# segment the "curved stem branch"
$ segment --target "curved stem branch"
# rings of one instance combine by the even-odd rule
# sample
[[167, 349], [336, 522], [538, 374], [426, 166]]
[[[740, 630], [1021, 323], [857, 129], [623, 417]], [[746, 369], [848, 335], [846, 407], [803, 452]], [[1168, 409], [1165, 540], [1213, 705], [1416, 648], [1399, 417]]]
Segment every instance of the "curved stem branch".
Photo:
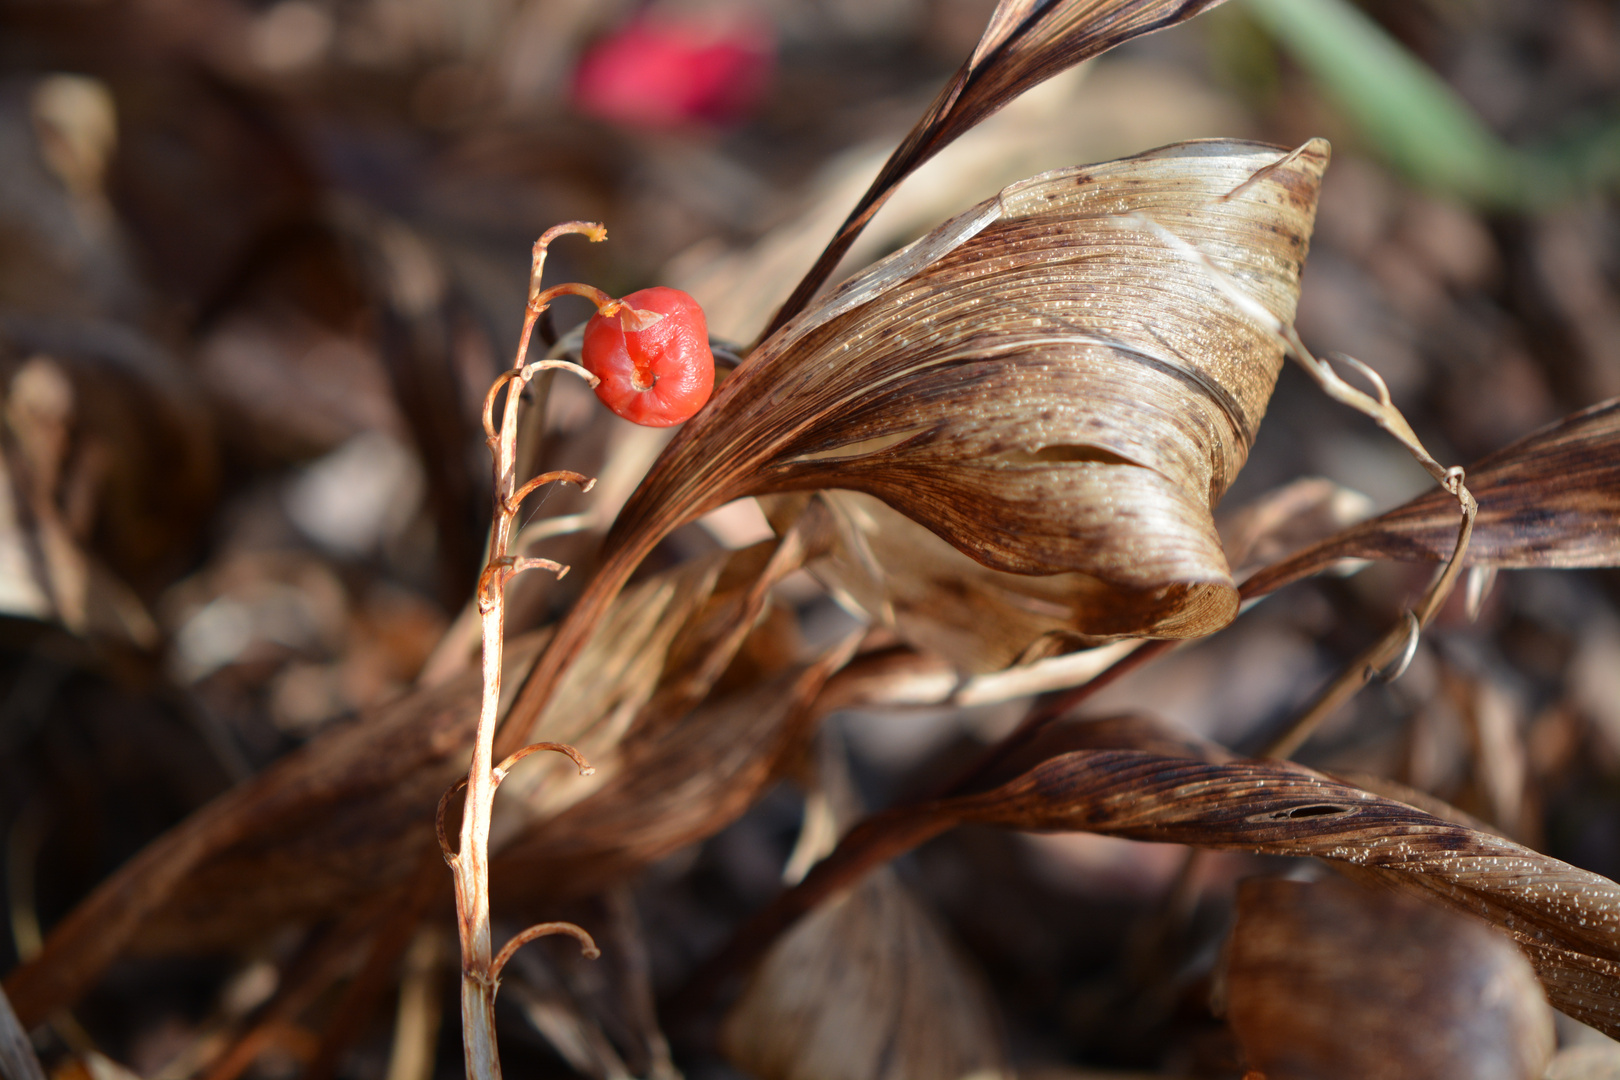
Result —
[[513, 955], [525, 944], [542, 937], [562, 934], [572, 936], [580, 942], [583, 955], [590, 960], [600, 957], [600, 950], [589, 933], [573, 923], [559, 921], [536, 924], [517, 934], [507, 943], [496, 957], [492, 966], [492, 976], [498, 989], [500, 974]]

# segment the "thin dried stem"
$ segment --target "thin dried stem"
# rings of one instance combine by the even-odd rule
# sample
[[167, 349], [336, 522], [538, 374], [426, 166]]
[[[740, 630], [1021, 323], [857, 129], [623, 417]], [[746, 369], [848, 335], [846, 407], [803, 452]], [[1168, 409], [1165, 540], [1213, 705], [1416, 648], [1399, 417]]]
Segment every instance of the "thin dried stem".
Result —
[[1305, 369], [1329, 397], [1366, 415], [1397, 439], [1434, 479], [1459, 502], [1461, 521], [1453, 553], [1418, 605], [1370, 647], [1357, 657], [1265, 751], [1265, 756], [1289, 757], [1306, 741], [1322, 721], [1350, 699], [1367, 681], [1387, 671], [1393, 679], [1403, 672], [1416, 649], [1418, 633], [1431, 622], [1450, 593], [1462, 569], [1479, 504], [1464, 485], [1463, 468], [1442, 466], [1426, 449], [1394, 403], [1383, 379], [1367, 365], [1351, 357], [1338, 357], [1361, 373], [1373, 385], [1376, 397], [1345, 383], [1329, 363], [1312, 355], [1293, 327], [1274, 314], [1195, 246], [1179, 238], [1146, 215], [1136, 214], [1120, 219], [1147, 229], [1183, 258], [1202, 269], [1212, 284], [1253, 322], [1270, 332], [1282, 345], [1285, 352]]
[[1350, 663], [1287, 728], [1263, 750], [1262, 757], [1290, 758], [1325, 719], [1353, 697], [1364, 686], [1376, 676], [1391, 681], [1404, 672], [1416, 650], [1420, 632], [1435, 616], [1456, 583], [1470, 538], [1477, 505], [1458, 479], [1458, 486], [1469, 499], [1463, 505], [1463, 519], [1452, 556], [1415, 608]]
[[[575, 762], [581, 776], [594, 775], [595, 770], [577, 749], [569, 745], [551, 742], [539, 742], [523, 748], [504, 759], [492, 771], [492, 787], [497, 788], [510, 772], [517, 762], [533, 753], [548, 750], [564, 754]], [[437, 805], [435, 825], [440, 848], [447, 863], [455, 865], [455, 852], [450, 846], [445, 822], [449, 801], [467, 786], [467, 778], [461, 777], [444, 792]]]
[[1375, 676], [1392, 680], [1404, 672], [1416, 650], [1421, 630], [1431, 622], [1451, 592], [1461, 574], [1479, 504], [1465, 486], [1463, 468], [1442, 466], [1428, 453], [1392, 401], [1383, 380], [1361, 362], [1344, 358], [1372, 381], [1379, 395], [1376, 399], [1346, 384], [1329, 365], [1311, 355], [1291, 326], [1280, 331], [1290, 353], [1317, 381], [1319, 386], [1334, 399], [1368, 415], [1406, 447], [1409, 452], [1458, 501], [1461, 515], [1457, 540], [1450, 558], [1417, 605], [1342, 671], [1289, 727], [1265, 748], [1264, 757], [1290, 758], [1327, 717], [1347, 702]]
[[[515, 521], [523, 499], [540, 487], [557, 482], [573, 482], [587, 491], [594, 481], [566, 470], [544, 474], [518, 486], [515, 475], [518, 411], [526, 384], [543, 370], [570, 370], [595, 385], [595, 378], [578, 366], [562, 360], [525, 361], [535, 324], [556, 295], [580, 295], [592, 300], [604, 314], [620, 313], [628, 326], [641, 315], [593, 287], [580, 284], [541, 288], [547, 246], [562, 234], [583, 234], [593, 241], [606, 240], [605, 228], [596, 223], [568, 222], [548, 230], [535, 244], [528, 300], [520, 341], [511, 367], [496, 379], [486, 396], [483, 419], [494, 472], [494, 512], [487, 564], [476, 591], [483, 639], [483, 692], [472, 760], [466, 779], [445, 793], [436, 812], [436, 830], [442, 851], [454, 874], [462, 961], [462, 1012], [464, 1056], [468, 1080], [499, 1080], [501, 1075], [494, 1026], [494, 1000], [499, 971], [512, 946], [496, 957], [492, 952], [489, 911], [489, 830], [494, 792], [516, 759], [511, 757], [497, 767], [493, 761], [501, 688], [505, 585], [512, 577], [529, 569], [547, 569], [561, 577], [568, 568], [551, 560], [510, 554]], [[449, 798], [464, 785], [467, 791], [457, 850], [451, 851], [444, 820]], [[588, 769], [575, 750], [554, 744], [537, 744], [536, 748], [561, 750]], [[496, 423], [497, 400], [505, 392], [500, 424]]]

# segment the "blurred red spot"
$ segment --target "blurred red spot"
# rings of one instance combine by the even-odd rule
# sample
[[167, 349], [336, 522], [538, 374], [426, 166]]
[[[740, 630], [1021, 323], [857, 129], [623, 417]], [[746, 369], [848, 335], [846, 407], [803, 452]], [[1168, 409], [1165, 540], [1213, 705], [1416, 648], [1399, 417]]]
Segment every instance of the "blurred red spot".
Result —
[[756, 23], [716, 24], [644, 18], [631, 22], [593, 46], [582, 57], [574, 75], [573, 96], [576, 107], [591, 116], [629, 126], [664, 129], [701, 125], [728, 126], [744, 120], [763, 94], [773, 65], [773, 47], [768, 29]]

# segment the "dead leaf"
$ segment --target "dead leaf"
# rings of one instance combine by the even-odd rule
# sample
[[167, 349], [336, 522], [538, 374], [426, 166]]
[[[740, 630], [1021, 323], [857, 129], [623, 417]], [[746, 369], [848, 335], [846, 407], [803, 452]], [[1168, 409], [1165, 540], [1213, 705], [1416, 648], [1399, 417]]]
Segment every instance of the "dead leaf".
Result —
[[[676, 438], [620, 515], [608, 544], [631, 548], [675, 521], [751, 493], [841, 487], [866, 491], [921, 522], [988, 566], [1025, 574], [1086, 570], [1121, 591], [1178, 593], [1151, 614], [1112, 612], [1095, 617], [1102, 624], [1189, 634], [1225, 621], [1232, 598], [1208, 511], [1242, 464], [1281, 362], [1281, 348], [1209, 289], [1201, 276], [1152, 232], [1120, 215], [1143, 213], [1189, 241], [1218, 247], [1227, 268], [1285, 321], [1292, 313], [1326, 147], [1318, 141], [1290, 154], [1248, 143], [1199, 141], [1116, 162], [1051, 173], [1017, 184], [844, 285], [755, 352]], [[1204, 585], [1216, 586], [1205, 613], [1184, 595]]]
[[[1467, 565], [1498, 568], [1573, 568], [1613, 566], [1620, 561], [1620, 398], [1576, 412], [1468, 466], [1466, 483], [1480, 505], [1465, 561]], [[1313, 545], [1255, 573], [1243, 585], [1244, 597], [1259, 596], [1326, 568], [1342, 558], [1360, 558], [1442, 562], [1449, 558], [1456, 542], [1457, 516], [1455, 498], [1438, 488]]]
[[[433, 813], [441, 795], [465, 770], [475, 721], [479, 675], [472, 670], [437, 687], [412, 694], [317, 739], [250, 781], [219, 798], [144, 849], [54, 927], [41, 956], [13, 972], [5, 984], [29, 1025], [75, 999], [126, 949], [157, 954], [228, 946], [286, 924], [318, 919], [407, 880], [433, 839]], [[536, 737], [574, 741], [598, 759], [597, 777], [551, 779], [539, 759], [513, 772], [497, 805], [496, 844], [508, 842], [588, 796], [620, 771], [617, 747], [644, 712], [682, 717], [724, 673], [724, 658], [741, 650], [769, 595], [765, 572], [786, 573], [797, 557], [772, 561], [780, 546], [771, 544], [688, 563], [626, 591], [611, 611], [607, 626], [536, 730]], [[512, 689], [545, 640], [541, 634], [512, 641], [506, 653]], [[691, 767], [709, 764], [700, 754]]]
[[1484, 917], [1510, 934], [1528, 951], [1555, 1005], [1605, 1031], [1620, 1028], [1620, 885], [1496, 836], [1453, 824], [1288, 763], [1257, 761], [1205, 766], [1130, 752], [1089, 752], [1056, 757], [996, 791], [958, 801], [966, 819], [1029, 828], [1079, 828], [1135, 838], [1277, 854], [1312, 855], [1369, 871], [1404, 891], [1433, 896]]
[[1514, 938], [1526, 950], [1554, 1006], [1606, 1032], [1620, 1031], [1620, 885], [1500, 837], [1458, 825], [1287, 762], [1273, 760], [1214, 763], [1131, 750], [1084, 750], [1055, 756], [995, 790], [877, 814], [852, 831], [836, 851], [738, 936], [716, 968], [749, 955], [823, 898], [883, 862], [956, 825], [970, 822], [1033, 830], [1075, 830], [1207, 848], [1323, 858], [1358, 874], [1482, 917]]
[[[954, 1080], [1009, 1077], [993, 1005], [981, 981], [930, 910], [887, 868], [880, 869], [848, 894], [823, 906], [778, 942], [754, 973], [722, 1025], [721, 1049], [735, 1065], [762, 1080]], [[861, 810], [841, 739], [831, 727], [820, 733], [801, 836], [789, 867], [824, 854]]]
[[722, 1030], [722, 1045], [728, 1059], [761, 1080], [950, 1080], [1006, 1077], [988, 995], [963, 965], [932, 913], [912, 897], [891, 871], [885, 868], [866, 880], [849, 895], [825, 905], [785, 936], [757, 970]]
[[[657, 540], [682, 523], [744, 495], [848, 487], [875, 496], [993, 569], [1024, 574], [1081, 573], [1098, 579], [1077, 630], [1088, 635], [1198, 636], [1233, 618], [1238, 601], [1211, 517], [1211, 507], [1244, 462], [1282, 360], [1281, 344], [1208, 286], [1204, 271], [1167, 247], [1158, 228], [1199, 244], [1285, 323], [1292, 316], [1327, 146], [1318, 139], [1290, 153], [1250, 143], [1215, 141], [1181, 144], [1116, 162], [1050, 173], [1014, 185], [849, 281], [762, 344], [678, 434], [626, 505], [605, 543], [604, 560], [513, 708], [521, 724], [544, 705], [606, 604]], [[516, 749], [515, 735], [503, 733], [498, 749]]]
[[1242, 1045], [1247, 1064], [1272, 1080], [1327, 1080], [1344, 1076], [1387, 1077], [1396, 1080], [1443, 1080], [1463, 1076], [1485, 1080], [1540, 1080], [1556, 1046], [1551, 1011], [1526, 959], [1512, 941], [1477, 921], [1437, 906], [1331, 879], [1317, 882], [1251, 878], [1238, 887], [1236, 923], [1227, 950], [1225, 981], [1228, 1018]]

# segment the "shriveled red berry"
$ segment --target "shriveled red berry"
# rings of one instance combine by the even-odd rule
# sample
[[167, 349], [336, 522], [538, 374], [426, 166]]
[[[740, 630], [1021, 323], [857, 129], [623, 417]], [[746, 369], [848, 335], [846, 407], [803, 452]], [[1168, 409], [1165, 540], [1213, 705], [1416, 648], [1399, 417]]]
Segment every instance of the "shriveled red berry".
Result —
[[714, 363], [702, 309], [694, 299], [682, 291], [665, 287], [654, 287], [628, 294], [621, 302], [629, 308], [656, 312], [665, 316], [641, 331], [625, 331], [619, 315], [593, 315], [584, 331], [581, 364], [601, 380], [595, 391], [600, 400], [622, 418], [648, 426], [670, 426], [687, 420], [708, 400], [714, 384]]

